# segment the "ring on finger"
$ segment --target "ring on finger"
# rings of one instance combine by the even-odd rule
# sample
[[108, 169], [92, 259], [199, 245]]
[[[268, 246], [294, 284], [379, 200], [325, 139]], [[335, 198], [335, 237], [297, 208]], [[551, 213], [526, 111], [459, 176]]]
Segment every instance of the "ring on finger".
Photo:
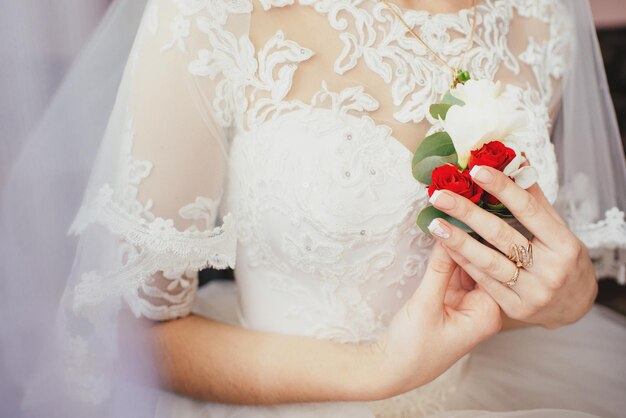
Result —
[[508, 257], [511, 261], [515, 262], [517, 267], [527, 269], [533, 266], [533, 259], [532, 244], [529, 239], [527, 247], [515, 244], [512, 244], [510, 248]]
[[502, 283], [505, 285], [509, 287], [512, 287], [516, 285], [519, 277], [521, 268], [519, 268], [521, 267], [516, 265], [515, 268], [516, 269], [514, 274], [510, 280], [506, 282]]

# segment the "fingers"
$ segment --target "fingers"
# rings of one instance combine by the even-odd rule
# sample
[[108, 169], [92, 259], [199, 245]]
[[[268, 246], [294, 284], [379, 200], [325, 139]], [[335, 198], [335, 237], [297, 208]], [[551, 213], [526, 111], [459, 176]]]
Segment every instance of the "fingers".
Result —
[[452, 217], [461, 221], [467, 225], [496, 248], [504, 254], [508, 254], [512, 244], [516, 244], [520, 245], [527, 242], [526, 238], [518, 231], [509, 225], [503, 220], [495, 215], [490, 213], [463, 197], [448, 191], [443, 190], [439, 190], [432, 195], [430, 200], [436, 208], [444, 211]]
[[[502, 310], [508, 309], [508, 305], [517, 302], [515, 294], [509, 295], [506, 288], [495, 280], [479, 272], [469, 261], [459, 254], [453, 251], [448, 250], [451, 257], [467, 274], [472, 275], [470, 272], [477, 275], [477, 287], [471, 291], [466, 293], [460, 303], [456, 305], [455, 309], [460, 313], [470, 319], [473, 325], [472, 335], [480, 341], [500, 331], [502, 325], [501, 307], [504, 306]], [[463, 266], [467, 266], [468, 272]]]
[[474, 343], [478, 343], [493, 335], [497, 334], [502, 328], [502, 309], [486, 291], [479, 286], [477, 289], [467, 294], [457, 309], [459, 313], [469, 319], [470, 323], [465, 325], [463, 329], [467, 332], [469, 337], [474, 339]]
[[443, 243], [446, 248], [453, 250], [472, 262], [473, 265], [477, 267], [488, 276], [502, 282], [506, 282], [512, 277], [516, 270], [515, 264], [501, 253], [485, 246], [477, 241], [462, 230], [452, 225], [443, 219], [437, 218], [429, 225], [429, 229], [436, 238]]
[[443, 303], [445, 298], [446, 290], [457, 265], [452, 259], [446, 250], [442, 247], [440, 243], [436, 243], [433, 248], [426, 271], [418, 288], [415, 294], [420, 303], [432, 304], [443, 308]]
[[543, 192], [540, 186], [536, 183], [525, 191], [527, 191], [536, 198], [539, 203], [547, 212], [551, 214], [556, 221], [563, 225], [567, 225], [565, 222], [555, 209], [550, 203]]
[[507, 176], [501, 172], [492, 168], [484, 166], [475, 166], [470, 173], [475, 182], [486, 191], [499, 199], [524, 226], [536, 237], [545, 243], [552, 243], [557, 244], [562, 238], [567, 230], [564, 225], [556, 221], [553, 216], [538, 200], [536, 196], [524, 190], [516, 184]]
[[470, 275], [465, 272], [467, 274], [461, 274], [461, 285], [463, 289], [468, 290], [472, 290], [475, 288], [476, 282]]
[[487, 294], [493, 298], [505, 311], [512, 308], [515, 304], [519, 304], [521, 300], [518, 294], [512, 289], [505, 286], [497, 280], [491, 277], [471, 263], [469, 260], [454, 250], [450, 250], [449, 253], [454, 262], [463, 268]]

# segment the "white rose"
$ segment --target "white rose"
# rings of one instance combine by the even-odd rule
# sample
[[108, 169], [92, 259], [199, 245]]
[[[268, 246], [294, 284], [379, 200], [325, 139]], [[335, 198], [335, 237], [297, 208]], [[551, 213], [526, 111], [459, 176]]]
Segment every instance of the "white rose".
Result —
[[451, 91], [451, 94], [465, 103], [464, 105], [454, 105], [448, 110], [446, 118], [442, 125], [451, 138], [458, 156], [459, 167], [466, 168], [468, 164], [471, 151], [479, 148], [486, 143], [496, 140], [505, 141], [512, 138], [529, 124], [525, 113], [516, 109], [514, 104], [507, 98], [502, 95], [503, 89], [500, 82], [494, 82], [487, 80], [470, 80], [463, 85], [459, 85]]
[[478, 103], [482, 101], [496, 100], [500, 97], [504, 90], [500, 81], [494, 82], [486, 79], [476, 80], [471, 79], [464, 84], [458, 84], [456, 88], [451, 91], [451, 94], [460, 100], [467, 104], [472, 103]]
[[527, 189], [538, 182], [538, 173], [535, 168], [529, 165], [524, 165], [527, 161], [520, 150], [515, 143], [506, 142], [503, 144], [514, 150], [517, 156], [503, 169], [503, 173], [514, 180], [518, 186], [524, 189]]

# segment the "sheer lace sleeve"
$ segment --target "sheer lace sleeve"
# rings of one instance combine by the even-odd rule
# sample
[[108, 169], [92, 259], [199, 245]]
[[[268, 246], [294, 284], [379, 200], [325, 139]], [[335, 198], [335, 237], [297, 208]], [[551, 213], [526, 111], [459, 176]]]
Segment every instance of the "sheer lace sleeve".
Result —
[[83, 206], [70, 231], [82, 235], [84, 251], [78, 261], [80, 274], [73, 296], [73, 309], [88, 315], [102, 304], [126, 302], [135, 315], [157, 320], [164, 320], [184, 316], [190, 312], [197, 286], [197, 271], [208, 266], [220, 269], [234, 267], [236, 237], [234, 216], [221, 211], [227, 170], [229, 117], [227, 95], [214, 93], [223, 86], [220, 66], [199, 68], [202, 58], [220, 53], [211, 48], [212, 40], [202, 26], [217, 27], [226, 23], [226, 19], [210, 15], [207, 9], [184, 4], [191, 2], [149, 1], [131, 54], [117, 100]]

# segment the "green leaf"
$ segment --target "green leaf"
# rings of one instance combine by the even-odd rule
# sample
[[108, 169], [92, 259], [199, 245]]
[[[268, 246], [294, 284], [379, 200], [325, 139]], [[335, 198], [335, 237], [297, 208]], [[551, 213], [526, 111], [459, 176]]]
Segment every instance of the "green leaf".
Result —
[[445, 120], [448, 111], [453, 105], [451, 104], [441, 103], [439, 104], [434, 104], [430, 106], [429, 111], [432, 117], [436, 119], [440, 119]]
[[413, 175], [416, 180], [423, 184], [430, 185], [432, 182], [432, 171], [441, 166], [447, 164], [456, 164], [457, 160], [457, 154], [455, 153], [448, 156], [431, 156], [423, 159], [413, 166]]
[[513, 217], [513, 216], [509, 210], [502, 204], [496, 205], [485, 204], [485, 209], [490, 212], [493, 213], [502, 218], [509, 218]]
[[455, 152], [454, 146], [450, 137], [446, 132], [438, 132], [425, 138], [417, 149], [413, 157], [412, 166], [414, 166], [420, 161], [427, 157], [436, 156], [448, 156], [454, 154]]
[[464, 83], [470, 80], [471, 78], [470, 72], [466, 71], [459, 70], [457, 74], [457, 79], [462, 83]]
[[463, 106], [466, 104], [461, 100], [452, 95], [453, 94], [449, 91], [447, 92], [446, 92], [442, 99], [442, 104], [446, 104]]
[[485, 202], [485, 206], [488, 210], [495, 211], [499, 211], [506, 210], [506, 208], [503, 203], [500, 203], [496, 205], [493, 205]]
[[474, 231], [468, 226], [462, 222], [448, 215], [444, 218], [444, 219], [451, 223], [453, 225], [468, 233], [473, 233]]
[[430, 230], [429, 232], [428, 227], [433, 220], [437, 218], [442, 218], [447, 215], [444, 212], [440, 211], [433, 206], [429, 205], [422, 209], [418, 215], [416, 222], [417, 226], [425, 233], [430, 235]]
[[445, 213], [437, 209], [433, 206], [428, 206], [421, 210], [417, 218], [416, 223], [419, 228], [426, 234], [430, 235], [430, 230], [429, 232], [428, 227], [433, 220], [437, 218], [441, 218], [445, 220], [458, 227], [466, 232], [471, 233], [474, 231], [463, 223], [451, 217]]

